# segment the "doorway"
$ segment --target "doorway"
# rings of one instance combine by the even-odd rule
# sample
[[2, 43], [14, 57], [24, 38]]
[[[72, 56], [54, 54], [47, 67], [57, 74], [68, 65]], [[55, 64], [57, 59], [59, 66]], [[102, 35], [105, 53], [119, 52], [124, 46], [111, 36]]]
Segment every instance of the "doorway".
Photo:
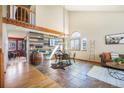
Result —
[[21, 63], [27, 62], [27, 55], [26, 50], [27, 52], [27, 46], [26, 48], [27, 44], [27, 37], [26, 39], [28, 32], [22, 31], [13, 31], [9, 30], [8, 33], [8, 61], [7, 66], [11, 66]]

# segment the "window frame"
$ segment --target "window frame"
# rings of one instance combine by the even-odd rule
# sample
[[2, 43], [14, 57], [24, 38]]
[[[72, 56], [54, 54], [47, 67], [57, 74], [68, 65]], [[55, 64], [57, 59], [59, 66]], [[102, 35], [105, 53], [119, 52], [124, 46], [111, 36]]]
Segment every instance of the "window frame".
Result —
[[[72, 51], [80, 51], [80, 47], [81, 49], [80, 44], [80, 38], [72, 38], [70, 41], [70, 47]], [[76, 46], [76, 42], [75, 44], [76, 40], [78, 40], [79, 41], [78, 48]], [[73, 39], [74, 43], [73, 47], [74, 45], [74, 47], [73, 49], [71, 43]]]

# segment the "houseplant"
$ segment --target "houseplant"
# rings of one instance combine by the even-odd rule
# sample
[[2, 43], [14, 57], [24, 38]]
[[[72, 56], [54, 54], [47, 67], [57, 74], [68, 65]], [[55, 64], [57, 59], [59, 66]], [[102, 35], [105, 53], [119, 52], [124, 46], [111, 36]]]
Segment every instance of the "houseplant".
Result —
[[123, 61], [124, 63], [124, 59], [120, 58], [115, 58], [112, 60], [114, 63], [115, 64], [122, 64]]
[[121, 63], [124, 63], [124, 59], [120, 60], [123, 62]]

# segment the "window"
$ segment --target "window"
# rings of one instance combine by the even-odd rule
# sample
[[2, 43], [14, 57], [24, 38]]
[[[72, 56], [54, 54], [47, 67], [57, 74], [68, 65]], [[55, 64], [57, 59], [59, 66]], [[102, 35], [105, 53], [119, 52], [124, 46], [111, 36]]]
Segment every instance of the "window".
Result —
[[70, 40], [71, 45], [70, 43], [71, 49], [72, 50], [80, 50], [80, 33], [78, 32], [74, 32], [71, 37], [71, 42]]

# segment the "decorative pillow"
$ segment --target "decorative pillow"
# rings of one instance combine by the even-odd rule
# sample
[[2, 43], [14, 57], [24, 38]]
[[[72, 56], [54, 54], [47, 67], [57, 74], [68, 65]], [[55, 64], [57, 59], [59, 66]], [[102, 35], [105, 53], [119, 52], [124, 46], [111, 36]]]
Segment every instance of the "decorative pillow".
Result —
[[119, 58], [119, 54], [114, 52], [112, 52], [111, 55], [112, 60], [118, 58]]

